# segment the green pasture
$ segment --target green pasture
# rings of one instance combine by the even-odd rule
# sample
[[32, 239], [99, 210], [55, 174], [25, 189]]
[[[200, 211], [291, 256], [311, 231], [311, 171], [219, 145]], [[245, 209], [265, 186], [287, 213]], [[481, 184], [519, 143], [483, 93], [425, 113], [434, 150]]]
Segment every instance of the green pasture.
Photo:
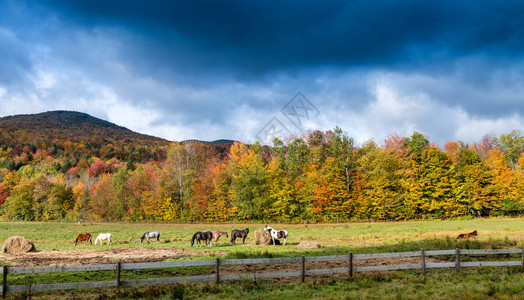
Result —
[[[0, 241], [12, 236], [22, 236], [33, 242], [38, 250], [97, 249], [101, 251], [125, 247], [174, 247], [187, 249], [196, 256], [179, 258], [183, 260], [194, 259], [297, 256], [302, 255], [310, 256], [355, 253], [391, 252], [424, 250], [502, 248], [524, 248], [524, 219], [511, 218], [465, 220], [330, 224], [303, 224], [299, 225], [267, 224], [278, 230], [284, 229], [289, 232], [288, 246], [256, 246], [252, 244], [254, 231], [263, 228], [265, 224], [206, 224], [110, 223], [4, 222], [0, 223]], [[524, 291], [524, 270], [517, 268], [471, 268], [454, 275], [454, 270], [430, 270], [427, 277], [420, 277], [420, 271], [390, 272], [386, 274], [359, 274], [348, 280], [329, 279], [301, 284], [274, 285], [246, 280], [227, 284], [202, 283], [183, 285], [171, 285], [163, 288], [151, 287], [124, 288], [118, 291], [111, 289], [66, 292], [64, 296], [95, 298], [109, 293], [111, 298], [176, 298], [182, 295], [186, 299], [207, 298], [284, 299], [305, 298], [337, 299], [341, 298], [392, 299], [448, 298], [465, 299], [490, 297], [513, 299]], [[9, 278], [9, 284], [64, 283], [68, 282], [114, 280], [114, 272], [12, 274]], [[237, 246], [229, 246], [229, 238], [221, 237], [217, 247], [207, 248], [190, 248], [190, 239], [195, 231], [218, 230], [230, 232], [234, 229], [247, 228], [251, 229], [245, 247], [237, 238]], [[149, 270], [128, 270], [122, 273], [122, 280], [157, 277], [186, 276], [210, 273], [213, 267], [189, 267]], [[94, 239], [98, 233], [112, 232], [114, 244], [73, 246], [76, 234], [90, 232]], [[159, 231], [161, 235], [160, 243], [140, 244], [139, 239], [145, 231]], [[315, 241], [323, 246], [319, 249], [296, 249], [300, 241]], [[479, 235], [476, 239], [456, 240], [457, 235], [477, 230]], [[60, 298], [60, 292], [43, 292], [31, 296], [39, 297]], [[226, 252], [217, 256], [215, 251]], [[516, 255], [512, 260], [520, 259]]]
[[[190, 240], [195, 231], [218, 230], [230, 232], [234, 229], [249, 228], [250, 232], [245, 246], [241, 246], [241, 240], [237, 239], [237, 246], [229, 246], [229, 239], [224, 236], [220, 238], [218, 246], [210, 249], [192, 247], [193, 251], [210, 251], [217, 250], [237, 254], [242, 251], [249, 258], [249, 252], [269, 252], [282, 256], [305, 255], [317, 255], [317, 253], [364, 253], [420, 250], [420, 248], [431, 250], [462, 248], [515, 248], [524, 246], [524, 219], [520, 218], [486, 219], [437, 221], [420, 221], [334, 224], [303, 224], [299, 225], [277, 224], [267, 224], [278, 230], [284, 229], [289, 232], [288, 246], [252, 246], [254, 231], [264, 228], [264, 224], [183, 224], [133, 223], [88, 223], [40, 222], [0, 222], [0, 242], [12, 236], [22, 236], [33, 242], [38, 250], [60, 250], [90, 248], [104, 250], [125, 247], [179, 247], [191, 249]], [[113, 236], [112, 245], [102, 245], [74, 246], [73, 242], [77, 235], [86, 232], [92, 233], [93, 241], [99, 233], [111, 232]], [[139, 239], [145, 231], [157, 231], [161, 233], [160, 243], [140, 244]], [[312, 241], [320, 243], [324, 248], [313, 250], [301, 250], [294, 247], [302, 241]], [[456, 235], [477, 230], [479, 235], [475, 240], [456, 240]]]

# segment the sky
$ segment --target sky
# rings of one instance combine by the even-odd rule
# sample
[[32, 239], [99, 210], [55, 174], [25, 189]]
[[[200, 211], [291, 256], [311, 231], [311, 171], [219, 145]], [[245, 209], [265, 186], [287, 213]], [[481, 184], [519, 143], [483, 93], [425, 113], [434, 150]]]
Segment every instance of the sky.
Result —
[[0, 0], [0, 117], [60, 110], [83, 112], [138, 132], [176, 141], [191, 139], [210, 140], [233, 139], [248, 143], [270, 144], [273, 136], [285, 140], [312, 130], [331, 130], [338, 126], [359, 144], [371, 139], [380, 145], [390, 133], [410, 137], [416, 130], [442, 146], [448, 141], [479, 142], [486, 133], [498, 136], [516, 130], [524, 131], [524, 1], [397, 1], [391, 0], [363, 1], [173, 1], [169, 0], [139, 1]]

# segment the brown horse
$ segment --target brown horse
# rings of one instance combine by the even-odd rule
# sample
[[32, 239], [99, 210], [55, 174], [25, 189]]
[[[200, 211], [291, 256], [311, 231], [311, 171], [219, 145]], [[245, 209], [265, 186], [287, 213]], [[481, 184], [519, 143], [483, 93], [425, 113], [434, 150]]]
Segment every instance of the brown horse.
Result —
[[229, 237], [227, 232], [221, 231], [209, 231], [208, 229], [208, 232], [211, 232], [215, 241], [215, 247], [217, 244], [218, 240], [220, 236], [226, 236], [227, 238]]
[[474, 231], [470, 233], [462, 234], [458, 235], [457, 239], [466, 239], [478, 236], [477, 230]]
[[82, 246], [82, 241], [86, 241], [84, 242], [92, 244], [91, 235], [90, 233], [83, 233], [78, 235], [74, 242], [75, 247], [79, 241]]

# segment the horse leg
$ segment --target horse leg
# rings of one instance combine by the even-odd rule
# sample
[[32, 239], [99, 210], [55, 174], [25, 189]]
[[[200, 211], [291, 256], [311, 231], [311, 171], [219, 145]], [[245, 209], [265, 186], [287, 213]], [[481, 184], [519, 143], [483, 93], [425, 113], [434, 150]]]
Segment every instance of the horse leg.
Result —
[[285, 240], [283, 245], [285, 246], [287, 242], [287, 237], [286, 235]]

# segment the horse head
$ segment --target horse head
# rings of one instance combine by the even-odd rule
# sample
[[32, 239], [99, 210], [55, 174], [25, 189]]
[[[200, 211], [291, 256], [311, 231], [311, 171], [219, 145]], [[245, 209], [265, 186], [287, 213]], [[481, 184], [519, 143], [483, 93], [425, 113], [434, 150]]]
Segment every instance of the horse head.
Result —
[[145, 232], [147, 233], [144, 233], [142, 237], [140, 239], [140, 243], [142, 243], [144, 239], [145, 239], [149, 232]]

